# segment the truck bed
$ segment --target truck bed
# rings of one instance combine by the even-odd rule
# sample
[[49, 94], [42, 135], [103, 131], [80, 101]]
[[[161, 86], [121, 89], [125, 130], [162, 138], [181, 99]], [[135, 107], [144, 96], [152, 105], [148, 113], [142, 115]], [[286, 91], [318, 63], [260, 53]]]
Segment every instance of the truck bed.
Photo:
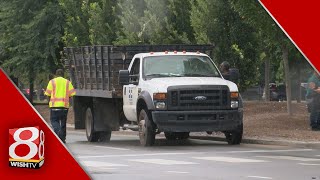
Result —
[[64, 49], [66, 69], [69, 71], [71, 80], [76, 90], [78, 96], [100, 97], [107, 98], [122, 98], [122, 87], [119, 83], [118, 77], [119, 75], [119, 70], [127, 69], [134, 55], [140, 53], [151, 52], [180, 51], [195, 52], [197, 51], [211, 55], [214, 45], [139, 45], [123, 46], [103, 45], [95, 46], [71, 47], [65, 47]]

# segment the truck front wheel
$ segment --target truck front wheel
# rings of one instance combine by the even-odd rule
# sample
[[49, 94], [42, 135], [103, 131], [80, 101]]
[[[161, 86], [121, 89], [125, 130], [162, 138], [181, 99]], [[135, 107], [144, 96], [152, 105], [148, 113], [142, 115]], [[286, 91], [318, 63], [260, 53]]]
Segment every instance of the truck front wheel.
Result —
[[85, 115], [85, 122], [86, 132], [87, 140], [90, 142], [97, 142], [99, 139], [99, 132], [94, 131], [94, 118], [93, 113], [91, 109], [92, 108], [87, 108]]
[[229, 145], [237, 145], [241, 143], [243, 134], [243, 124], [242, 124], [238, 126], [237, 129], [230, 131], [228, 131], [224, 132], [226, 139]]
[[139, 134], [140, 144], [144, 146], [151, 146], [154, 144], [155, 140], [155, 129], [151, 118], [152, 118], [150, 114], [147, 110], [143, 109], [140, 111], [139, 118]]

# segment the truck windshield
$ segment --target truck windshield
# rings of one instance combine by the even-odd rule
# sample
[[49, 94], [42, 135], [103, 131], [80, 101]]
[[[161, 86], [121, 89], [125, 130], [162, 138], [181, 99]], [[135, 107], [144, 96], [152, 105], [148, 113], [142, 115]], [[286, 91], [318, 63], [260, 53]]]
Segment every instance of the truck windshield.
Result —
[[185, 55], [166, 55], [164, 56], [156, 56], [148, 57], [144, 58], [143, 63], [143, 73], [144, 77], [148, 78], [167, 77], [221, 77], [216, 67], [213, 63], [209, 58], [205, 56]]

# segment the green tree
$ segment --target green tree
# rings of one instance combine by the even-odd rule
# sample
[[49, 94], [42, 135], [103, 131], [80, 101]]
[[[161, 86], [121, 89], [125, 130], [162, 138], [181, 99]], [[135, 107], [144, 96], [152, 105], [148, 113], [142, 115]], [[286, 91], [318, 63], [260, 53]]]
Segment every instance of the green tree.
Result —
[[182, 35], [187, 38], [190, 42], [194, 43], [195, 41], [194, 33], [193, 29], [191, 25], [191, 18], [190, 20], [191, 12], [191, 1], [189, 0], [169, 0], [168, 9], [168, 18], [169, 24], [172, 24], [172, 28], [176, 30], [178, 34]]
[[63, 10], [64, 16], [66, 23], [64, 27], [64, 32], [63, 41], [66, 47], [67, 46], [81, 46], [88, 45], [90, 44], [89, 33], [89, 24], [88, 26], [89, 15], [88, 11], [90, 7], [90, 1], [88, 0], [78, 1], [80, 0], [59, 0], [59, 2]]
[[249, 25], [243, 22], [242, 17], [236, 12], [232, 8], [229, 1], [211, 0], [195, 0], [192, 2], [191, 19], [191, 23], [195, 33], [195, 38], [198, 44], [209, 43], [214, 43], [216, 46], [214, 53], [214, 58], [219, 64], [223, 61], [229, 61], [234, 67], [238, 68], [241, 74], [240, 89], [244, 90], [252, 85], [257, 83], [259, 79], [257, 75], [259, 74], [259, 69], [258, 69], [260, 62], [257, 51], [257, 36], [255, 30]]
[[162, 44], [185, 43], [189, 43], [189, 41], [186, 32], [179, 33], [172, 24], [169, 20], [170, 13], [170, 8], [173, 1], [171, 3], [167, 0], [160, 1], [156, 0], [151, 0], [145, 1], [141, 0], [137, 1], [129, 0], [123, 0], [118, 3], [118, 6], [121, 12], [119, 16], [122, 27], [121, 33], [118, 33], [118, 38], [115, 44]]
[[89, 35], [90, 43], [93, 44], [112, 44], [116, 39], [116, 33], [119, 27], [118, 21], [116, 16], [115, 15], [115, 11], [116, 1], [114, 0], [100, 0], [98, 1], [90, 4], [89, 11], [88, 10], [89, 17], [88, 21], [89, 31]]
[[141, 20], [144, 15], [144, 12], [146, 8], [146, 4], [145, 4], [144, 0], [120, 0], [117, 5], [118, 11], [115, 12], [119, 13], [116, 15], [119, 17], [121, 25], [121, 29], [117, 32], [117, 39], [114, 44], [126, 45], [133, 44], [146, 43], [143, 41], [145, 41], [143, 36], [145, 29], [145, 27]]
[[[1, 32], [0, 30], [1, 42], [1, 47], [5, 50], [6, 58], [2, 65], [9, 73], [19, 77], [27, 77], [30, 88], [30, 92], [33, 92], [34, 86], [34, 81], [44, 73], [51, 73], [57, 66], [61, 65], [59, 62], [60, 57], [59, 53], [62, 47], [61, 40], [63, 32], [64, 18], [59, 4], [55, 1], [51, 0], [45, 1], [23, 0], [2, 0], [0, 6]], [[30, 93], [30, 101], [33, 101], [32, 93]]]
[[289, 50], [293, 48], [292, 44], [284, 34], [282, 31], [275, 23], [272, 19], [257, 1], [254, 3], [250, 0], [244, 0], [240, 1], [234, 0], [230, 0], [234, 9], [240, 14], [246, 22], [253, 27], [255, 27], [258, 31], [262, 33], [262, 37], [268, 40], [268, 43], [281, 49], [281, 53], [285, 75], [286, 88], [287, 102], [287, 106], [288, 114], [292, 115], [291, 100], [291, 83], [290, 79], [289, 60]]

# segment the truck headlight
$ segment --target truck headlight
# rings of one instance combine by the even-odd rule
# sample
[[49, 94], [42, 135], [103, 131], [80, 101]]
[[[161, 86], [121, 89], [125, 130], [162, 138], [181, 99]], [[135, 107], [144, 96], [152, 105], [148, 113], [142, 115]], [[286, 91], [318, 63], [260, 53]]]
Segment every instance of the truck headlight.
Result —
[[166, 103], [164, 102], [159, 101], [161, 102], [155, 102], [155, 105], [156, 109], [165, 109], [166, 107]]
[[231, 108], [235, 109], [239, 107], [239, 100], [238, 102], [239, 97], [239, 93], [237, 92], [232, 92], [230, 93], [231, 99]]
[[154, 104], [156, 109], [165, 109], [166, 107], [166, 103], [165, 103], [167, 98], [167, 94], [165, 93], [154, 93], [153, 96]]
[[239, 106], [239, 102], [237, 101], [231, 101], [231, 108], [238, 108]]

